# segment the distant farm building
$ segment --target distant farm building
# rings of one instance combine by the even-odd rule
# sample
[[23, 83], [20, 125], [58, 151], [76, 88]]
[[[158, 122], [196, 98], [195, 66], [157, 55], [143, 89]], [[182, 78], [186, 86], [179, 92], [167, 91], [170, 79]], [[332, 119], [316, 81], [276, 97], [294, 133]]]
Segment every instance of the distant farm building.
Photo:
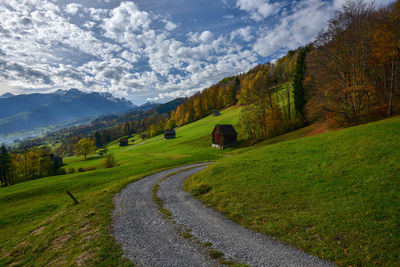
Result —
[[237, 144], [237, 133], [232, 125], [228, 124], [230, 125], [216, 125], [212, 133], [212, 147], [223, 149]]
[[213, 113], [213, 116], [219, 116], [220, 114], [221, 113], [217, 110], [216, 109]]
[[164, 139], [168, 140], [169, 139], [175, 139], [176, 135], [175, 130], [173, 129], [169, 130], [165, 130], [164, 135]]
[[120, 146], [128, 146], [128, 141], [129, 143], [128, 139], [124, 138], [122, 139], [120, 139]]

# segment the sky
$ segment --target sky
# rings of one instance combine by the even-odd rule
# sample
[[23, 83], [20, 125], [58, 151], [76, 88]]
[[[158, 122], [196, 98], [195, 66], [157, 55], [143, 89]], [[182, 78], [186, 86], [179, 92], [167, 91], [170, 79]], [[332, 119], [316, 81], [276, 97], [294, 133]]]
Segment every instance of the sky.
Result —
[[[257, 0], [136, 0], [132, 1], [98, 0], [65, 1], [61, 0], [0, 0], [0, 94], [8, 92], [15, 94], [40, 92], [44, 93], [73, 88], [85, 91], [109, 92], [118, 97], [124, 97], [136, 104], [142, 104], [148, 101], [166, 102], [177, 97], [188, 96], [212, 85], [225, 77], [245, 72], [258, 64], [277, 59], [288, 51], [309, 43], [326, 26], [329, 19], [343, 4], [346, 0], [309, 0], [287, 1]], [[387, 5], [392, 0], [375, 0], [377, 6]]]

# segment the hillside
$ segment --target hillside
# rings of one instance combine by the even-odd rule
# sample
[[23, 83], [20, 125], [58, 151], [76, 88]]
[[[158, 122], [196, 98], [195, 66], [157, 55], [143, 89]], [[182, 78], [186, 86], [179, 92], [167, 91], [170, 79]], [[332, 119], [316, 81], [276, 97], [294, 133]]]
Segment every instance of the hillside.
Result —
[[0, 135], [5, 135], [17, 132], [21, 132], [51, 125], [65, 123], [78, 120], [93, 118], [105, 114], [125, 111], [135, 107], [131, 102], [124, 99], [118, 99], [107, 93], [85, 93], [75, 89], [72, 89], [67, 91], [59, 90], [53, 93], [45, 94], [39, 94], [39, 93], [23, 95], [9, 96], [4, 98], [0, 98]]
[[[23, 265], [44, 265], [48, 264], [57, 265], [63, 264], [67, 265], [82, 264], [94, 266], [123, 266], [130, 265], [127, 261], [121, 258], [121, 251], [110, 234], [109, 229], [111, 212], [113, 207], [112, 198], [129, 183], [151, 173], [164, 169], [196, 162], [216, 160], [234, 149], [220, 150], [211, 148], [211, 131], [216, 123], [230, 123], [237, 125], [240, 108], [232, 108], [222, 112], [222, 116], [214, 117], [210, 116], [191, 124], [186, 125], [176, 130], [178, 138], [166, 141], [159, 136], [143, 141], [137, 136], [133, 136], [136, 144], [144, 143], [134, 148], [124, 147], [118, 147], [118, 140], [109, 145], [109, 149], [115, 156], [120, 166], [109, 169], [101, 168], [102, 157], [92, 157], [85, 161], [80, 158], [64, 158], [66, 169], [74, 167], [77, 172], [78, 167], [96, 166], [98, 170], [44, 178], [21, 183], [5, 188], [0, 188], [0, 265], [14, 262]], [[80, 205], [75, 205], [65, 192], [68, 189], [80, 201]]]
[[258, 148], [248, 150], [235, 156], [220, 160], [206, 170], [187, 181], [186, 188], [192, 190], [206, 184], [212, 188], [210, 192], [199, 197], [205, 204], [215, 208], [230, 218], [247, 227], [282, 240], [314, 255], [331, 260], [340, 265], [354, 266], [378, 264], [392, 266], [398, 264], [400, 243], [399, 232], [400, 204], [399, 199], [400, 181], [399, 177], [400, 161], [400, 116], [387, 120], [277, 144], [267, 145], [270, 141], [258, 144]]

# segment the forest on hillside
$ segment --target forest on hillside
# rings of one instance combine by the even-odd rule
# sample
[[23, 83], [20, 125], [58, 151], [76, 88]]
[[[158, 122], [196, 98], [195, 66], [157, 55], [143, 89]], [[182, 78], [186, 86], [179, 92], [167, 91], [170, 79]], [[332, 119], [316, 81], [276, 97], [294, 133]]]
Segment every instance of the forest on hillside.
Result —
[[209, 114], [212, 110], [224, 108], [237, 104], [244, 105], [241, 117], [241, 134], [244, 139], [259, 140], [281, 134], [308, 123], [329, 118], [343, 126], [355, 125], [384, 118], [400, 112], [399, 92], [400, 26], [400, 2], [379, 9], [363, 1], [348, 1], [341, 11], [336, 13], [329, 21], [328, 27], [318, 35], [313, 43], [290, 52], [276, 62], [259, 65], [247, 73], [225, 79], [200, 93], [196, 94], [177, 107], [166, 124], [170, 128], [191, 122]]

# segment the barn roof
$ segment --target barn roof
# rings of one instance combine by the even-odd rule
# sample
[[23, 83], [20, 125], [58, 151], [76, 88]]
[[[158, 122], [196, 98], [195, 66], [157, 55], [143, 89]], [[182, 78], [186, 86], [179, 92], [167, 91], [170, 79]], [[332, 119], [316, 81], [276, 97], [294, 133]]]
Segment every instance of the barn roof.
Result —
[[216, 128], [219, 128], [220, 132], [224, 135], [237, 135], [237, 133], [234, 128], [231, 124], [218, 124], [220, 125], [216, 125], [213, 132], [214, 132]]

